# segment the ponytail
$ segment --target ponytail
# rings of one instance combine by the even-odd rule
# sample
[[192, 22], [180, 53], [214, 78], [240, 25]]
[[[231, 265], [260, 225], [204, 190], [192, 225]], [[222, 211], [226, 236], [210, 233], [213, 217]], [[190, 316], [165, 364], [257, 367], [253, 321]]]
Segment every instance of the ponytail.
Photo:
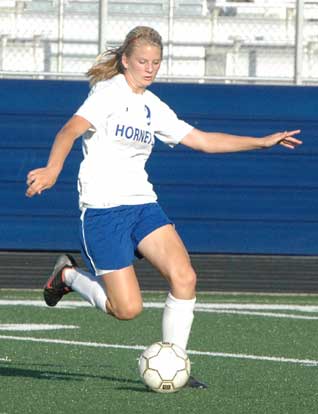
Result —
[[121, 61], [122, 54], [121, 51], [121, 47], [118, 48], [107, 50], [97, 57], [96, 62], [92, 67], [88, 70], [87, 75], [89, 78], [91, 87], [95, 85], [99, 81], [110, 79], [116, 75], [124, 72], [124, 68]]

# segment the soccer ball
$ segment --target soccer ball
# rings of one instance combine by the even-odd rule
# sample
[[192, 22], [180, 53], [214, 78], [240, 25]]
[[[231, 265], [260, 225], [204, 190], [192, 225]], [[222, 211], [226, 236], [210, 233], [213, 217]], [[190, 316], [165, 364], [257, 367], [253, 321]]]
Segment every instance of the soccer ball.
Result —
[[171, 393], [180, 390], [188, 381], [190, 374], [190, 361], [188, 356], [184, 350], [175, 344], [164, 342], [156, 342], [148, 347], [140, 356], [138, 365], [140, 374], [143, 381], [148, 387], [154, 391], [164, 393]]

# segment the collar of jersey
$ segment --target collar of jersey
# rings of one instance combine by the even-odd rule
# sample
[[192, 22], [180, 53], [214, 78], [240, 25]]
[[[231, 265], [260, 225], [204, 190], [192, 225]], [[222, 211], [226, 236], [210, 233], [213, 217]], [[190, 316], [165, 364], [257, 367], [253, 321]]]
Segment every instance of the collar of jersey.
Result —
[[146, 90], [141, 94], [140, 94], [133, 92], [133, 91], [127, 82], [125, 77], [122, 73], [115, 75], [116, 81], [118, 80], [118, 84], [121, 86], [128, 92], [137, 98], [145, 96], [145, 95], [147, 92], [147, 90]]

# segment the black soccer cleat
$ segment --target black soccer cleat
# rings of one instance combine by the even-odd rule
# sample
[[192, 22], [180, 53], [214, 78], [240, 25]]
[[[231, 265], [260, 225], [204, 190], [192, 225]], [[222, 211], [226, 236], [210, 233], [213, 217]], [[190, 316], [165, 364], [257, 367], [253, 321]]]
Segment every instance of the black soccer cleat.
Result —
[[65, 284], [63, 272], [67, 268], [79, 267], [78, 266], [75, 260], [72, 256], [67, 254], [64, 254], [59, 256], [55, 264], [52, 274], [46, 283], [44, 287], [43, 295], [45, 301], [47, 305], [52, 307], [56, 305], [61, 299], [64, 295], [69, 293], [73, 290]]
[[208, 387], [208, 385], [198, 380], [197, 380], [192, 376], [190, 376], [188, 381], [186, 385], [186, 387], [190, 388], [201, 389], [207, 389]]

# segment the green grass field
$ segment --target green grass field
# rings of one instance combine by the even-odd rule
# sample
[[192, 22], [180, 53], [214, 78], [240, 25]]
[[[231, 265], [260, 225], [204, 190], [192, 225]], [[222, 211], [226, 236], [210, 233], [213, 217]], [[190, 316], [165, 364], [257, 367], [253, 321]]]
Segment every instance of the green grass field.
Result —
[[177, 393], [164, 395], [148, 391], [138, 377], [137, 360], [141, 352], [140, 346], [145, 346], [160, 339], [162, 306], [165, 299], [165, 294], [144, 293], [146, 306], [142, 315], [134, 321], [120, 322], [84, 305], [75, 294], [67, 296], [57, 308], [44, 307], [40, 291], [0, 290], [0, 414], [93, 413], [120, 413], [245, 414], [314, 414], [318, 413], [318, 296], [284, 296], [199, 294], [197, 310], [189, 345], [189, 352], [193, 374], [209, 384], [208, 390], [195, 390], [186, 388]]

